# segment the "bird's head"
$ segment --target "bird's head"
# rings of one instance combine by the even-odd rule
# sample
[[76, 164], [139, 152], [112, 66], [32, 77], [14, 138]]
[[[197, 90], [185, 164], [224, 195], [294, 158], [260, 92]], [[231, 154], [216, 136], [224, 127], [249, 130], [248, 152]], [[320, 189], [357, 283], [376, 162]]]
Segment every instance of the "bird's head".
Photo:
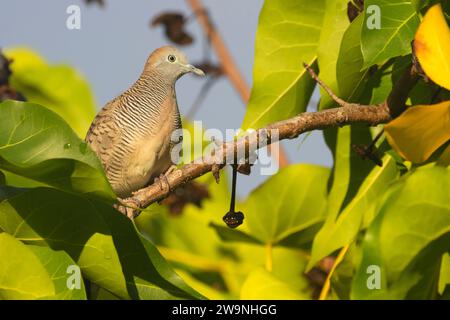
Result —
[[205, 76], [204, 72], [190, 64], [185, 54], [176, 48], [171, 46], [165, 46], [160, 48], [159, 48], [152, 52], [148, 59], [144, 70], [150, 72], [155, 70], [159, 72], [164, 74], [174, 80], [176, 80], [183, 75], [187, 73], [193, 73], [200, 76]]

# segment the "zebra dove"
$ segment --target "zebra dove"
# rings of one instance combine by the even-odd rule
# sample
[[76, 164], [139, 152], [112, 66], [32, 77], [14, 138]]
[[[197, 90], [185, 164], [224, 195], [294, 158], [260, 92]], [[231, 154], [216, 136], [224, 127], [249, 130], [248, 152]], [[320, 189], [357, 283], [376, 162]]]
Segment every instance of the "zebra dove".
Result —
[[143, 71], [138, 80], [126, 91], [105, 105], [93, 121], [85, 139], [101, 161], [110, 184], [118, 197], [123, 198], [130, 196], [133, 192], [147, 185], [160, 176], [173, 166], [170, 156], [170, 151], [173, 146], [171, 135], [174, 130], [181, 128], [181, 121], [175, 91], [175, 82], [183, 75], [190, 72], [203, 76], [203, 71], [189, 64], [185, 55], [176, 48], [170, 46], [166, 46], [155, 50], [148, 58]]

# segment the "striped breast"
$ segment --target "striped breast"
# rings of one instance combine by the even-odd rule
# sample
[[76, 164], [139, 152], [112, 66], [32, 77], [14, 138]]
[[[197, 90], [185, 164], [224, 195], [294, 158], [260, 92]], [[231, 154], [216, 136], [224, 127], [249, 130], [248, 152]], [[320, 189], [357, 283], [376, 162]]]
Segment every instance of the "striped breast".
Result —
[[[182, 128], [174, 90], [174, 85], [163, 81], [163, 77], [148, 75], [142, 75], [133, 86], [117, 98], [113, 108], [109, 111], [107, 123], [112, 122], [108, 127], [115, 127], [119, 133], [112, 143], [108, 143], [108, 156], [102, 160], [108, 178], [114, 190], [119, 197], [127, 197], [133, 192], [145, 186], [155, 177], [169, 168], [171, 164], [170, 157], [170, 139], [173, 129]], [[104, 140], [109, 140], [107, 134], [103, 133]], [[102, 117], [101, 112], [98, 117]]]

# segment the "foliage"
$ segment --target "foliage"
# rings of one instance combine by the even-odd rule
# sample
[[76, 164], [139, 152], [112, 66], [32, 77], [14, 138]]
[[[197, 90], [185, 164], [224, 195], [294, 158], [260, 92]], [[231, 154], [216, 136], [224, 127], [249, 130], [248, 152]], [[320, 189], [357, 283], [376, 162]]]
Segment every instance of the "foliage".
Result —
[[[222, 171], [220, 185], [209, 174], [196, 180], [208, 188], [210, 196], [198, 207], [189, 203], [180, 214], [171, 213], [164, 205], [153, 204], [133, 222], [115, 211], [115, 197], [93, 152], [81, 141], [94, 115], [95, 105], [87, 82], [70, 65], [50, 65], [35, 53], [26, 49], [7, 50], [8, 56], [13, 58], [11, 86], [26, 96], [27, 102], [3, 101], [0, 108], [0, 299], [309, 299], [318, 297], [336, 299], [444, 299], [450, 291], [450, 213], [449, 76], [448, 26], [445, 17], [449, 16], [448, 6], [430, 5], [429, 1], [367, 0], [363, 12], [350, 23], [347, 13], [347, 0], [300, 1], [282, 0], [265, 0], [257, 28], [252, 93], [242, 127], [255, 128], [305, 112], [315, 85], [302, 66], [302, 61], [313, 65], [322, 79], [343, 100], [365, 104], [378, 104], [386, 100], [395, 84], [417, 58], [424, 73], [407, 97], [408, 110], [383, 127], [371, 128], [358, 124], [323, 131], [335, 161], [331, 169], [309, 164], [292, 164], [282, 169], [237, 203], [237, 210], [245, 212], [244, 224], [237, 229], [227, 229], [221, 220], [229, 205], [229, 188], [226, 173]], [[353, 145], [367, 146], [383, 128], [385, 133], [374, 146], [384, 164], [380, 167], [353, 152]], [[78, 266], [83, 274], [79, 289], [70, 290], [67, 286], [69, 266]], [[322, 89], [319, 109], [337, 107]], [[372, 5], [380, 7], [380, 29], [367, 28], [377, 17]], [[371, 282], [379, 269], [380, 288], [371, 289]], [[328, 281], [313, 279], [317, 273], [328, 273]], [[186, 122], [188, 130], [196, 130]]]

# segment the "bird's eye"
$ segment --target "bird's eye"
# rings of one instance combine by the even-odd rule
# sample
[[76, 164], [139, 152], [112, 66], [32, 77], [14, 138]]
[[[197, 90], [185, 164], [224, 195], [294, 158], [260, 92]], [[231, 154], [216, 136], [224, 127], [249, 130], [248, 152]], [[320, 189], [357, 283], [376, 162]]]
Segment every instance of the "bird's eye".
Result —
[[176, 57], [173, 55], [169, 55], [168, 57], [168, 61], [172, 63], [176, 61]]

